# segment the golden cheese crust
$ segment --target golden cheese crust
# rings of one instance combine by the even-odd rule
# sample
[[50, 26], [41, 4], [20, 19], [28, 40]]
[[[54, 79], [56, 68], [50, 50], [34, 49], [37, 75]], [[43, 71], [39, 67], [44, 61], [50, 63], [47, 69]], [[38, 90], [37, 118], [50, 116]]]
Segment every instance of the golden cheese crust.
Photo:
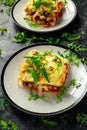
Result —
[[[31, 50], [25, 58], [22, 64], [20, 65], [18, 77], [18, 85], [24, 86], [30, 88], [35, 89], [40, 92], [43, 91], [59, 91], [60, 87], [64, 85], [69, 69], [69, 61], [66, 59], [58, 55], [57, 57], [56, 55], [52, 53], [52, 50], [44, 51], [46, 52], [41, 52], [37, 50]], [[35, 75], [38, 74], [37, 81], [35, 84]], [[28, 70], [32, 69], [32, 72]]]
[[44, 27], [50, 27], [55, 26], [60, 17], [62, 17], [65, 6], [65, 4], [64, 0], [29, 0], [26, 4], [24, 8], [24, 11], [26, 16], [30, 21], [38, 23], [38, 24], [43, 26]]

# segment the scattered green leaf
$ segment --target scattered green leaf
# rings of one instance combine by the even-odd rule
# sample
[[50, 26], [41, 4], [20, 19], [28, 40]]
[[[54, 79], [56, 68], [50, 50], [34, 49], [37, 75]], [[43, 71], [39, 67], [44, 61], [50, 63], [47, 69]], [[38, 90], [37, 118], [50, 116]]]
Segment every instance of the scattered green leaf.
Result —
[[57, 103], [61, 101], [62, 101], [63, 97], [65, 94], [67, 90], [67, 87], [66, 86], [62, 86], [59, 94], [56, 95], [57, 99]]
[[24, 18], [24, 19], [29, 26], [37, 27], [41, 27], [40, 26], [38, 23], [34, 22], [33, 22], [27, 18]]
[[0, 123], [2, 127], [2, 130], [18, 130], [17, 125], [13, 122], [10, 120], [8, 121], [0, 120]]
[[6, 28], [0, 28], [0, 31], [3, 36], [4, 32], [7, 32], [9, 30]]
[[[43, 75], [45, 79], [49, 82], [49, 75], [46, 70], [44, 66], [45, 64], [39, 60], [43, 58], [42, 57], [46, 56], [44, 55], [46, 52], [42, 54], [36, 53], [35, 53], [33, 57], [29, 56], [25, 56], [25, 58], [29, 59], [29, 63], [30, 61], [32, 65], [32, 68], [28, 68], [28, 71], [31, 73], [35, 83], [37, 83], [38, 79], [38, 77], [41, 73], [42, 77]], [[48, 52], [48, 51], [47, 50], [47, 52]], [[34, 68], [34, 69], [33, 70], [33, 68]]]
[[71, 85], [74, 87], [78, 88], [82, 85], [80, 83], [76, 83], [78, 82], [74, 79], [73, 78], [70, 82], [70, 86]]
[[4, 99], [5, 100], [1, 100], [0, 102], [0, 106], [1, 104], [6, 110], [9, 105], [9, 102], [8, 101]]
[[6, 12], [8, 16], [10, 16], [11, 8], [12, 7], [8, 7], [7, 9], [6, 7]]
[[28, 70], [31, 74], [34, 80], [35, 84], [38, 82], [38, 75], [33, 68], [28, 68]]
[[35, 100], [40, 99], [45, 99], [47, 97], [44, 95], [40, 95], [31, 91], [29, 91], [29, 100], [33, 100], [31, 99]]
[[67, 46], [71, 49], [75, 50], [76, 51], [82, 52], [87, 51], [87, 48], [86, 47], [82, 47], [82, 45], [78, 45], [74, 43], [67, 43], [66, 41]]
[[87, 114], [81, 113], [82, 114], [78, 113], [77, 112], [76, 118], [77, 122], [83, 124], [87, 124]]
[[0, 49], [0, 57], [2, 54], [2, 49]]
[[3, 12], [4, 11], [3, 8], [0, 8], [0, 12]]
[[56, 121], [50, 120], [43, 118], [41, 118], [42, 122], [47, 125], [52, 126], [56, 126], [58, 123]]
[[16, 0], [0, 0], [0, 3], [5, 5], [8, 6], [12, 6]]
[[76, 40], [80, 38], [82, 36], [78, 33], [71, 34], [67, 32], [66, 32], [62, 34], [61, 37], [62, 39], [70, 41]]
[[81, 59], [79, 58], [77, 54], [69, 49], [68, 49], [64, 52], [64, 56], [62, 53], [58, 52], [59, 55], [63, 57], [64, 57], [69, 60], [71, 64], [78, 66], [79, 66], [79, 63], [81, 63]]

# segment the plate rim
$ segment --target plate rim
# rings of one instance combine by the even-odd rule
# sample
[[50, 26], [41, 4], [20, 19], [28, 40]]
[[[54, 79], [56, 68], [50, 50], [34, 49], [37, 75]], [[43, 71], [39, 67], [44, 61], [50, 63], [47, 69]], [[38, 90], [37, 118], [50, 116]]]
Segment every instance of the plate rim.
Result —
[[[5, 90], [4, 79], [3, 81], [4, 77], [4, 74], [7, 67], [10, 62], [16, 55], [29, 48], [31, 48], [37, 46], [51, 46], [60, 47], [66, 49], [67, 49], [69, 48], [63, 45], [49, 44], [44, 43], [43, 45], [42, 43], [34, 44], [36, 43], [32, 44], [26, 47], [24, 47], [15, 52], [6, 62], [2, 70], [1, 75], [1, 86], [2, 90], [4, 93], [2, 94], [4, 94], [6, 98], [9, 102], [11, 104], [17, 109], [27, 114], [29, 114], [39, 116], [50, 116], [58, 114], [62, 114], [62, 113], [66, 112], [71, 109], [78, 105], [84, 98], [86, 94], [86, 91], [84, 91], [84, 92], [77, 101], [73, 103], [73, 104], [62, 110], [61, 110], [54, 112], [44, 113], [32, 112], [32, 110], [30, 111], [31, 110], [27, 110], [23, 108], [14, 102], [7, 93], [6, 88]], [[87, 86], [86, 89], [87, 91]], [[84, 67], [85, 69], [85, 66]]]
[[49, 30], [49, 29], [45, 31], [39, 30], [30, 29], [26, 27], [25, 27], [22, 25], [15, 19], [14, 14], [15, 13], [13, 13], [16, 6], [21, 0], [17, 0], [13, 5], [11, 11], [11, 16], [15, 24], [24, 29], [28, 31], [39, 33], [47, 33], [61, 30], [68, 26], [71, 22], [72, 23], [75, 18], [77, 14], [77, 9], [75, 3], [71, 0], [68, 1], [72, 2], [73, 5], [75, 10], [75, 13], [73, 17], [70, 22], [69, 22], [65, 25], [64, 26], [57, 29], [55, 29]]

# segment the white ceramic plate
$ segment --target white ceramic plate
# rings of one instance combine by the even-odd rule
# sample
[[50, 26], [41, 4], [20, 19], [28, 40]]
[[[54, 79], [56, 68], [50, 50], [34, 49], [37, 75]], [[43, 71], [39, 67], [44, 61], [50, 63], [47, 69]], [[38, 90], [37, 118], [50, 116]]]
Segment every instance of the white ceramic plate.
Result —
[[58, 22], [56, 26], [47, 28], [39, 27], [40, 28], [34, 27], [32, 27], [27, 24], [24, 19], [25, 18], [24, 7], [28, 0], [20, 0], [16, 2], [13, 7], [12, 10], [11, 15], [12, 13], [12, 17], [15, 23], [21, 27], [25, 29], [37, 32], [49, 32], [61, 29], [65, 27], [67, 25], [72, 22], [75, 17], [77, 13], [77, 10], [75, 5], [72, 0], [67, 0], [67, 5], [66, 5], [64, 13], [62, 19]]
[[56, 97], [52, 95], [49, 94], [48, 98], [45, 100], [40, 99], [34, 100], [30, 100], [29, 102], [29, 93], [25, 88], [19, 87], [18, 88], [17, 81], [18, 69], [23, 60], [25, 55], [27, 55], [28, 52], [33, 49], [37, 49], [41, 51], [50, 50], [48, 49], [53, 49], [53, 51], [56, 55], [59, 50], [62, 54], [65, 50], [65, 49], [59, 46], [59, 47], [55, 45], [45, 45], [39, 44], [37, 45], [32, 45], [28, 47], [26, 47], [22, 49], [17, 52], [8, 60], [3, 69], [1, 77], [2, 87], [8, 99], [14, 106], [22, 111], [23, 111], [29, 114], [29, 113], [37, 115], [43, 115], [47, 116], [48, 115], [52, 115], [56, 114], [61, 113], [68, 110], [73, 107], [78, 103], [80, 102], [80, 101], [84, 96], [86, 92], [87, 84], [87, 73], [85, 68], [83, 64], [81, 63], [78, 67], [74, 65], [70, 65], [70, 70], [65, 84], [67, 85], [70, 83], [71, 79], [75, 79], [78, 83], [81, 83], [81, 85], [78, 89], [71, 86], [69, 86], [69, 89], [61, 102], [57, 103], [56, 101]]

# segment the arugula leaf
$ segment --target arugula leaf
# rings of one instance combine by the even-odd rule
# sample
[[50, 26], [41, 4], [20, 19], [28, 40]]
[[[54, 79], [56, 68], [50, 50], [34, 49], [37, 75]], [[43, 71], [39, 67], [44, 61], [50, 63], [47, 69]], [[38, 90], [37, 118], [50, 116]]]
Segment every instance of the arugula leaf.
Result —
[[6, 7], [6, 12], [8, 16], [10, 16], [11, 8], [12, 7], [8, 7], [7, 9]]
[[[40, 54], [37, 52], [34, 54], [34, 56], [25, 56], [25, 58], [29, 59], [30, 62], [32, 63], [32, 65], [33, 66], [32, 69], [28, 69], [31, 72], [32, 76], [34, 78], [34, 82], [37, 83], [38, 79], [38, 77], [40, 73], [42, 76], [44, 76], [44, 78], [49, 82], [49, 74], [47, 72], [44, 66], [46, 64], [40, 61], [40, 57], [41, 59], [44, 58], [45, 55], [47, 55], [48, 53], [51, 53], [51, 51], [48, 51], [42, 54]], [[35, 70], [33, 68], [35, 68]], [[36, 70], [36, 71], [35, 71]]]
[[61, 101], [62, 101], [62, 99], [67, 90], [67, 87], [66, 86], [62, 86], [59, 94], [56, 95], [57, 99], [57, 103]]
[[77, 83], [75, 79], [73, 79], [70, 81], [70, 85], [72, 85], [74, 87], [78, 88], [82, 85], [79, 83]]
[[41, 5], [45, 5], [51, 9], [51, 11], [54, 7], [52, 2], [44, 1], [40, 0], [36, 0], [35, 2], [34, 0], [32, 5], [34, 5], [32, 6], [38, 9]]
[[2, 125], [2, 130], [18, 130], [17, 125], [13, 122], [10, 120], [8, 121], [0, 120], [0, 124]]
[[39, 82], [38, 81], [38, 75], [33, 68], [28, 68], [28, 70], [31, 74], [33, 78], [35, 83]]
[[0, 49], [0, 57], [2, 54], [2, 49]]
[[40, 70], [40, 71], [44, 77], [45, 77], [48, 82], [50, 82], [48, 75], [49, 77], [49, 75], [46, 71], [46, 70], [43, 66]]
[[80, 45], [78, 45], [74, 43], [67, 43], [66, 41], [67, 46], [71, 49], [74, 49], [76, 51], [81, 51], [79, 52], [87, 51], [87, 48], [83, 47]]
[[34, 99], [32, 100], [43, 99], [47, 97], [44, 95], [39, 95], [36, 93], [31, 92], [33, 91], [29, 91], [29, 100], [30, 100]]
[[70, 41], [76, 40], [80, 38], [82, 36], [78, 33], [71, 34], [67, 32], [66, 32], [62, 34], [61, 37], [62, 39]]
[[12, 6], [16, 0], [0, 0], [1, 3], [7, 6]]
[[0, 106], [1, 104], [5, 109], [9, 106], [9, 102], [8, 101], [4, 99], [5, 100], [1, 100], [0, 102]]
[[46, 118], [41, 118], [42, 122], [47, 125], [54, 126], [58, 125], [57, 124], [57, 122], [52, 120], [44, 119]]
[[0, 8], [0, 12], [3, 12], [4, 11], [3, 8]]
[[[79, 65], [80, 62], [81, 64], [81, 60], [76, 53], [72, 52], [70, 49], [66, 49], [68, 50], [65, 50], [64, 54], [65, 52], [64, 56], [62, 53], [58, 52], [59, 55], [69, 60], [71, 64], [73, 64], [77, 66]], [[67, 55], [66, 53], [67, 51]]]
[[9, 30], [6, 28], [0, 28], [1, 33], [3, 36], [4, 32], [6, 32]]
[[2, 91], [0, 91], [0, 96], [3, 95]]
[[81, 123], [82, 124], [87, 124], [87, 114], [81, 113], [82, 114], [78, 113], [77, 112], [76, 118], [77, 122]]
[[38, 23], [34, 22], [33, 22], [27, 18], [24, 18], [24, 19], [28, 25], [35, 27], [40, 27], [40, 25]]

